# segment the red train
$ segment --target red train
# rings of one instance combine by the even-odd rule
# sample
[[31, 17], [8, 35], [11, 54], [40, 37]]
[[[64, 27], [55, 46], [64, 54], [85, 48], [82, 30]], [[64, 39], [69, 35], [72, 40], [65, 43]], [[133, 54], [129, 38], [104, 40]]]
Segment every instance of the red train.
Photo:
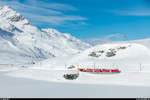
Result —
[[118, 69], [88, 69], [82, 68], [78, 68], [78, 71], [85, 72], [100, 72], [113, 73], [119, 73], [121, 71]]

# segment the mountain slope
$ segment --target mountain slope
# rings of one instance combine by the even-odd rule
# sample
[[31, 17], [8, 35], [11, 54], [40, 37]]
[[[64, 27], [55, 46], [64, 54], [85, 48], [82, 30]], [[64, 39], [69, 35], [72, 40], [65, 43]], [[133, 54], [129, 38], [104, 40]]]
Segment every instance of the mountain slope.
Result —
[[[67, 56], [75, 54], [86, 49], [90, 47], [90, 45], [83, 42], [78, 39], [67, 34], [63, 34], [58, 31], [54, 29], [41, 29], [41, 30], [31, 24], [25, 17], [18, 13], [8, 6], [5, 6], [0, 8], [0, 44], [7, 47], [3, 50], [2, 50], [3, 48], [0, 49], [2, 52], [0, 52], [0, 54], [1, 54], [9, 59], [10, 57], [8, 56], [13, 56], [16, 60], [17, 61], [11, 63], [16, 63], [16, 62], [21, 59], [17, 59], [17, 57], [21, 57], [23, 59], [30, 59], [24, 62], [26, 62], [31, 61], [29, 62], [35, 61], [42, 60], [55, 57], [63, 56]], [[9, 64], [9, 60], [8, 60], [4, 62]], [[6, 55], [5, 54], [3, 51], [8, 51]], [[0, 63], [2, 63], [1, 61], [0, 59]], [[3, 58], [4, 57], [0, 58], [3, 59]]]

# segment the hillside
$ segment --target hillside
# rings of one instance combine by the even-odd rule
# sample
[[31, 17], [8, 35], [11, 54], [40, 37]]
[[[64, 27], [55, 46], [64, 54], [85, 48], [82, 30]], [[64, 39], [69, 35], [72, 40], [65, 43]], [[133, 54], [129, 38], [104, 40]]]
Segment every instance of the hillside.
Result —
[[50, 29], [52, 28], [46, 29], [39, 29], [31, 24], [26, 18], [19, 13], [18, 13], [10, 7], [9, 6], [5, 6], [0, 8], [0, 45], [4, 47], [2, 48], [0, 48], [0, 54], [1, 56], [0, 63], [4, 64], [13, 63], [29, 63], [41, 60], [45, 60], [45, 59], [57, 57], [62, 56], [66, 56], [73, 55], [90, 47], [90, 45], [86, 43], [85, 43], [78, 39], [68, 34], [64, 34], [55, 29]]
[[98, 45], [88, 49], [83, 52], [77, 56], [73, 58], [70, 62], [70, 63], [79, 64], [83, 66], [83, 65], [88, 66], [86, 65], [91, 66], [89, 65], [93, 66], [94, 64], [98, 65], [107, 64], [102, 66], [115, 66], [112, 64], [118, 64], [120, 67], [125, 65], [138, 64], [138, 67], [140, 63], [143, 64], [147, 64], [149, 63], [150, 55], [150, 49], [143, 45], [135, 43], [114, 43], [112, 44], [108, 44]]

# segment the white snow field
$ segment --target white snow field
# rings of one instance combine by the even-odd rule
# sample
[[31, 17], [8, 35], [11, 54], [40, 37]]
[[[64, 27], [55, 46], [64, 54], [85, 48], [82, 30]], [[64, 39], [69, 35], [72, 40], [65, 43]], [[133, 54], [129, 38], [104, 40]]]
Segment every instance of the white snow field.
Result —
[[20, 97], [39, 98], [50, 98], [48, 97], [57, 98], [80, 98], [101, 98], [99, 97], [106, 98], [113, 98], [125, 97], [123, 98], [132, 97], [130, 98], [138, 97], [140, 98], [145, 97], [149, 97], [150, 89], [149, 87], [137, 86], [127, 86], [113, 85], [95, 84], [97, 85], [81, 84], [74, 84], [62, 83], [50, 82], [34, 80], [26, 79], [22, 78], [18, 78], [10, 77], [3, 75], [5, 73], [0, 73], [0, 81], [1, 79], [0, 86], [0, 97], [14, 97], [18, 98]]
[[[150, 97], [150, 49], [149, 42], [150, 44], [150, 39], [146, 39], [133, 41], [121, 42], [109, 43], [101, 45], [97, 45], [93, 47], [89, 44], [85, 43], [69, 34], [59, 32], [55, 29], [39, 29], [31, 24], [25, 17], [18, 13], [8, 6], [3, 6], [5, 7], [0, 7], [0, 68], [0, 97], [54, 97], [58, 98], [67, 97], [71, 97], [76, 98], [81, 97], [85, 98], [96, 97], [111, 97], [109, 98], [116, 97]], [[119, 69], [122, 73], [112, 74], [96, 74], [80, 72], [77, 71], [77, 68], [106, 68]], [[75, 80], [68, 80], [64, 79], [63, 75], [68, 72], [75, 73], [79, 73], [79, 77]], [[72, 65], [76, 67], [70, 70], [66, 69]]]
[[75, 98], [121, 98], [119, 97], [125, 98], [129, 98], [129, 97], [133, 98], [138, 97], [140, 98], [149, 97], [150, 89], [149, 82], [150, 84], [150, 74], [148, 73], [141, 72], [129, 73], [124, 73], [116, 75], [97, 75], [87, 74], [81, 73], [79, 78], [76, 80], [71, 81], [67, 80], [64, 80], [61, 75], [62, 71], [53, 70], [29, 69], [23, 68], [21, 69], [19, 68], [15, 70], [10, 70], [0, 72], [0, 78], [1, 82], [0, 83], [0, 97], [13, 97], [20, 98], [18, 97], [24, 98], [28, 97], [33, 98], [51, 98], [49, 97], [58, 98], [70, 98], [68, 97]]

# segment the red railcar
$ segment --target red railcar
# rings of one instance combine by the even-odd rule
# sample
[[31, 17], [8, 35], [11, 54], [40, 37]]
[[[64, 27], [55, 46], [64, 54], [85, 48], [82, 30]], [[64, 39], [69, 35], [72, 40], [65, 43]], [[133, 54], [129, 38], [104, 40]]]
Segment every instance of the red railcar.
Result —
[[119, 73], [120, 72], [119, 69], [88, 69], [82, 68], [78, 68], [78, 71], [85, 72], [98, 72], [111, 73]]
[[121, 72], [117, 69], [113, 69], [115, 70], [111, 70], [111, 72], [117, 72], [115, 73]]
[[111, 70], [109, 69], [102, 69], [102, 72], [111, 72]]

